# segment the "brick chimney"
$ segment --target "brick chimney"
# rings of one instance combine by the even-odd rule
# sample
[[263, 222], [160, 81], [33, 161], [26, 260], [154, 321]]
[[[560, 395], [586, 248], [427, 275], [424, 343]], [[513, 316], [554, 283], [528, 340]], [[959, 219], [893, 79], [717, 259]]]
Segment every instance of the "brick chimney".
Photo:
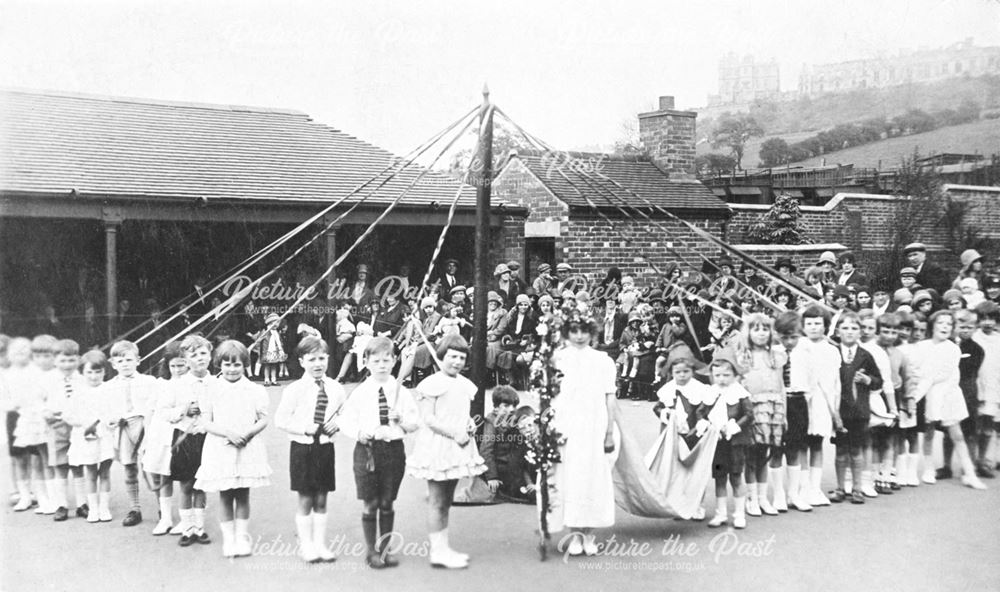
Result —
[[659, 101], [659, 110], [638, 115], [640, 140], [644, 150], [658, 166], [667, 172], [672, 179], [689, 179], [694, 177], [696, 113], [691, 111], [679, 111], [674, 108], [675, 102], [673, 96], [660, 96]]

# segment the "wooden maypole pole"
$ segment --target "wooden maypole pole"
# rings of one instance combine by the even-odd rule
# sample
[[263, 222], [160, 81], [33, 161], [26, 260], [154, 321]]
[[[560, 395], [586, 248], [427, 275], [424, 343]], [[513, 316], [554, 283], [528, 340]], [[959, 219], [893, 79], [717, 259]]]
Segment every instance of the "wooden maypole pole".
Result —
[[474, 314], [472, 351], [471, 362], [471, 378], [478, 388], [476, 396], [471, 405], [470, 414], [478, 421], [485, 416], [485, 386], [487, 382], [486, 353], [487, 338], [486, 333], [489, 280], [491, 276], [489, 257], [490, 228], [489, 221], [493, 164], [492, 148], [494, 111], [489, 99], [489, 90], [484, 83], [483, 94], [483, 102], [480, 112], [479, 148], [476, 157], [473, 161], [469, 177], [477, 188], [477, 203], [475, 245], [475, 289], [473, 302]]

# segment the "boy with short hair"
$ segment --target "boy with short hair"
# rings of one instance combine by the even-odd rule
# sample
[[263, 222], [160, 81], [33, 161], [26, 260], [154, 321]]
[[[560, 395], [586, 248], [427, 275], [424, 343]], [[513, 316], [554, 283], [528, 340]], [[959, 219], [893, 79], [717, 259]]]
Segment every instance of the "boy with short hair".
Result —
[[38, 431], [31, 427], [25, 431], [39, 435], [40, 439], [34, 448], [31, 460], [40, 477], [35, 493], [38, 499], [38, 507], [35, 511], [36, 514], [53, 515], [57, 509], [52, 494], [55, 473], [49, 461], [48, 428], [44, 418], [45, 399], [47, 395], [46, 385], [58, 375], [54, 363], [57, 340], [52, 335], [42, 334], [31, 340], [31, 365], [38, 378], [37, 389], [33, 389], [36, 394], [32, 402], [27, 405], [28, 413], [22, 416], [26, 427], [37, 425]]
[[144, 421], [156, 404], [158, 383], [155, 378], [138, 372], [139, 358], [139, 348], [134, 342], [122, 340], [113, 344], [110, 353], [110, 362], [117, 375], [106, 383], [108, 417], [106, 421], [115, 427], [113, 435], [117, 460], [124, 467], [126, 491], [129, 497], [130, 509], [122, 523], [126, 528], [142, 522], [138, 476], [138, 455], [144, 433]]
[[366, 564], [374, 569], [397, 566], [399, 562], [391, 555], [394, 523], [394, 503], [405, 471], [406, 461], [403, 439], [407, 433], [417, 430], [420, 418], [416, 402], [408, 389], [402, 387], [391, 373], [396, 361], [394, 346], [389, 338], [380, 336], [372, 339], [364, 349], [365, 364], [370, 374], [352, 393], [344, 405], [339, 424], [345, 435], [356, 440], [354, 455], [354, 471], [358, 499], [363, 501], [362, 527], [367, 547]]
[[835, 463], [838, 487], [830, 495], [830, 501], [838, 503], [848, 498], [845, 490], [846, 471], [849, 463], [855, 486], [852, 491], [850, 501], [855, 504], [865, 504], [865, 496], [859, 484], [864, 484], [864, 448], [868, 438], [869, 423], [871, 417], [869, 397], [871, 392], [881, 388], [881, 378], [879, 369], [872, 354], [860, 345], [860, 319], [855, 312], [845, 312], [838, 320], [836, 328], [840, 343], [838, 352], [841, 359], [839, 370], [840, 393], [838, 404], [839, 418], [835, 440], [836, 448], [836, 459]]
[[[66, 422], [64, 416], [75, 393], [80, 391], [83, 385], [83, 377], [78, 371], [80, 347], [74, 340], [65, 339], [57, 342], [54, 351], [54, 362], [57, 373], [47, 384], [47, 394], [44, 416], [48, 425], [47, 434], [48, 461], [55, 474], [49, 495], [56, 507], [54, 521], [65, 521], [68, 517], [68, 497], [67, 480], [70, 470], [68, 453], [70, 445], [71, 426]], [[86, 502], [86, 492], [82, 466], [72, 466], [78, 517], [86, 517], [89, 508]]]
[[994, 424], [1000, 417], [1000, 333], [997, 329], [997, 325], [1000, 320], [1000, 306], [991, 301], [984, 301], [975, 308], [979, 321], [979, 325], [972, 338], [984, 350], [984, 359], [980, 369], [977, 385], [978, 391], [978, 418], [977, 422], [978, 438], [978, 456], [977, 475], [984, 478], [994, 478], [993, 467], [994, 460], [990, 456], [994, 438]]
[[338, 417], [347, 396], [340, 383], [327, 376], [329, 361], [329, 346], [322, 338], [310, 336], [301, 340], [296, 348], [299, 364], [303, 369], [302, 377], [284, 389], [275, 417], [275, 425], [288, 433], [290, 438], [289, 463], [290, 487], [299, 495], [295, 519], [299, 542], [299, 555], [307, 562], [334, 561], [335, 557], [326, 544], [327, 512], [327, 497], [336, 487], [336, 475], [334, 437], [339, 430]]
[[791, 381], [792, 369], [791, 352], [797, 348], [802, 334], [802, 323], [799, 314], [794, 311], [785, 311], [778, 314], [774, 322], [774, 330], [789, 356], [782, 373], [786, 399], [786, 420], [787, 426], [783, 435], [783, 446], [784, 456], [787, 464], [789, 491], [787, 498], [784, 486], [784, 472], [782, 468], [782, 454], [778, 453], [773, 455], [770, 463], [768, 481], [772, 484], [774, 491], [774, 507], [780, 512], [787, 511], [789, 504], [801, 511], [810, 511], [811, 507], [807, 500], [799, 498], [800, 480], [802, 473], [800, 469], [800, 458], [805, 462], [807, 451], [806, 438], [809, 424], [808, 413], [808, 404], [801, 386], [793, 385]]

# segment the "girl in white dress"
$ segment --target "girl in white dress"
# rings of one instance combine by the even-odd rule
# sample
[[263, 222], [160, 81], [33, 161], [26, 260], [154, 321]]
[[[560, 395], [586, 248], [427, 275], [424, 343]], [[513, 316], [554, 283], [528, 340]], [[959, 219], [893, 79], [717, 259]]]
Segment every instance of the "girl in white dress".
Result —
[[66, 414], [66, 422], [72, 426], [68, 459], [70, 465], [84, 467], [87, 488], [88, 522], [106, 522], [112, 519], [110, 508], [110, 486], [109, 475], [114, 454], [113, 425], [104, 420], [108, 415], [105, 390], [102, 388], [107, 360], [104, 354], [95, 349], [82, 355], [80, 366], [85, 382], [84, 388], [71, 399]]
[[203, 426], [207, 434], [202, 453], [201, 464], [196, 475], [195, 488], [204, 491], [219, 491], [222, 510], [220, 525], [223, 537], [223, 554], [226, 557], [251, 555], [251, 539], [248, 533], [249, 507], [249, 489], [269, 485], [271, 472], [263, 440], [256, 437], [266, 427], [269, 403], [266, 389], [247, 380], [244, 370], [249, 364], [249, 352], [243, 344], [233, 339], [221, 344], [215, 352], [215, 362], [221, 371], [222, 380], [216, 381], [208, 391], [200, 406]]
[[461, 336], [452, 334], [442, 337], [437, 350], [442, 370], [418, 383], [416, 391], [423, 424], [417, 432], [413, 449], [406, 462], [408, 473], [416, 478], [428, 480], [429, 500], [428, 526], [430, 543], [429, 561], [433, 567], [464, 568], [468, 566], [468, 555], [454, 551], [448, 544], [448, 517], [458, 479], [479, 475], [486, 471], [486, 466], [471, 435], [476, 428], [470, 417], [470, 405], [478, 390], [476, 385], [459, 374], [465, 365], [469, 349], [468, 343]]
[[[173, 481], [170, 475], [170, 466], [172, 455], [173, 425], [168, 419], [167, 405], [174, 395], [168, 388], [160, 388], [154, 402], [154, 407], [146, 416], [151, 418], [146, 428], [141, 455], [143, 470], [149, 474], [152, 484], [158, 494], [159, 512], [159, 520], [151, 533], [155, 536], [161, 536], [171, 532], [173, 527], [172, 511]], [[172, 380], [186, 373], [188, 369], [187, 363], [180, 348], [180, 342], [172, 342], [166, 347], [162, 363], [167, 372], [163, 379]]]
[[960, 362], [962, 353], [958, 345], [951, 340], [955, 324], [953, 313], [948, 310], [940, 310], [929, 318], [930, 338], [917, 343], [918, 357], [921, 362], [920, 378], [915, 394], [916, 400], [926, 397], [926, 417], [927, 423], [924, 442], [925, 470], [922, 480], [931, 484], [935, 482], [935, 467], [932, 456], [934, 436], [938, 426], [944, 427], [954, 443], [954, 453], [958, 456], [963, 470], [962, 483], [974, 489], [987, 489], [977, 476], [959, 423], [969, 415], [960, 386]]
[[554, 427], [566, 438], [560, 449], [561, 462], [556, 464], [550, 478], [555, 490], [548, 520], [550, 531], [557, 532], [565, 527], [570, 529], [568, 544], [565, 549], [571, 555], [595, 555], [598, 550], [592, 529], [614, 525], [615, 505], [612, 471], [615, 460], [614, 422], [616, 406], [616, 370], [614, 362], [608, 355], [591, 347], [591, 338], [597, 335], [597, 328], [590, 319], [575, 314], [561, 326], [568, 345], [554, 354], [556, 367], [563, 372], [558, 396], [552, 401]]

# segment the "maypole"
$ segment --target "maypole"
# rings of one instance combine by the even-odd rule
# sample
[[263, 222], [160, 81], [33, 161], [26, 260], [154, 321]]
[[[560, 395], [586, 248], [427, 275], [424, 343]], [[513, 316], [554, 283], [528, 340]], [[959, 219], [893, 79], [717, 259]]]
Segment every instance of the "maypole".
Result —
[[489, 243], [490, 235], [489, 220], [492, 178], [492, 147], [494, 110], [489, 100], [489, 89], [484, 84], [483, 93], [483, 102], [480, 112], [480, 123], [478, 152], [472, 163], [467, 180], [477, 187], [477, 204], [475, 246], [475, 289], [473, 303], [474, 314], [473, 325], [473, 338], [471, 346], [471, 377], [478, 390], [470, 409], [472, 417], [478, 419], [485, 416], [485, 387], [487, 375], [486, 362], [488, 283], [490, 275], [489, 264]]

